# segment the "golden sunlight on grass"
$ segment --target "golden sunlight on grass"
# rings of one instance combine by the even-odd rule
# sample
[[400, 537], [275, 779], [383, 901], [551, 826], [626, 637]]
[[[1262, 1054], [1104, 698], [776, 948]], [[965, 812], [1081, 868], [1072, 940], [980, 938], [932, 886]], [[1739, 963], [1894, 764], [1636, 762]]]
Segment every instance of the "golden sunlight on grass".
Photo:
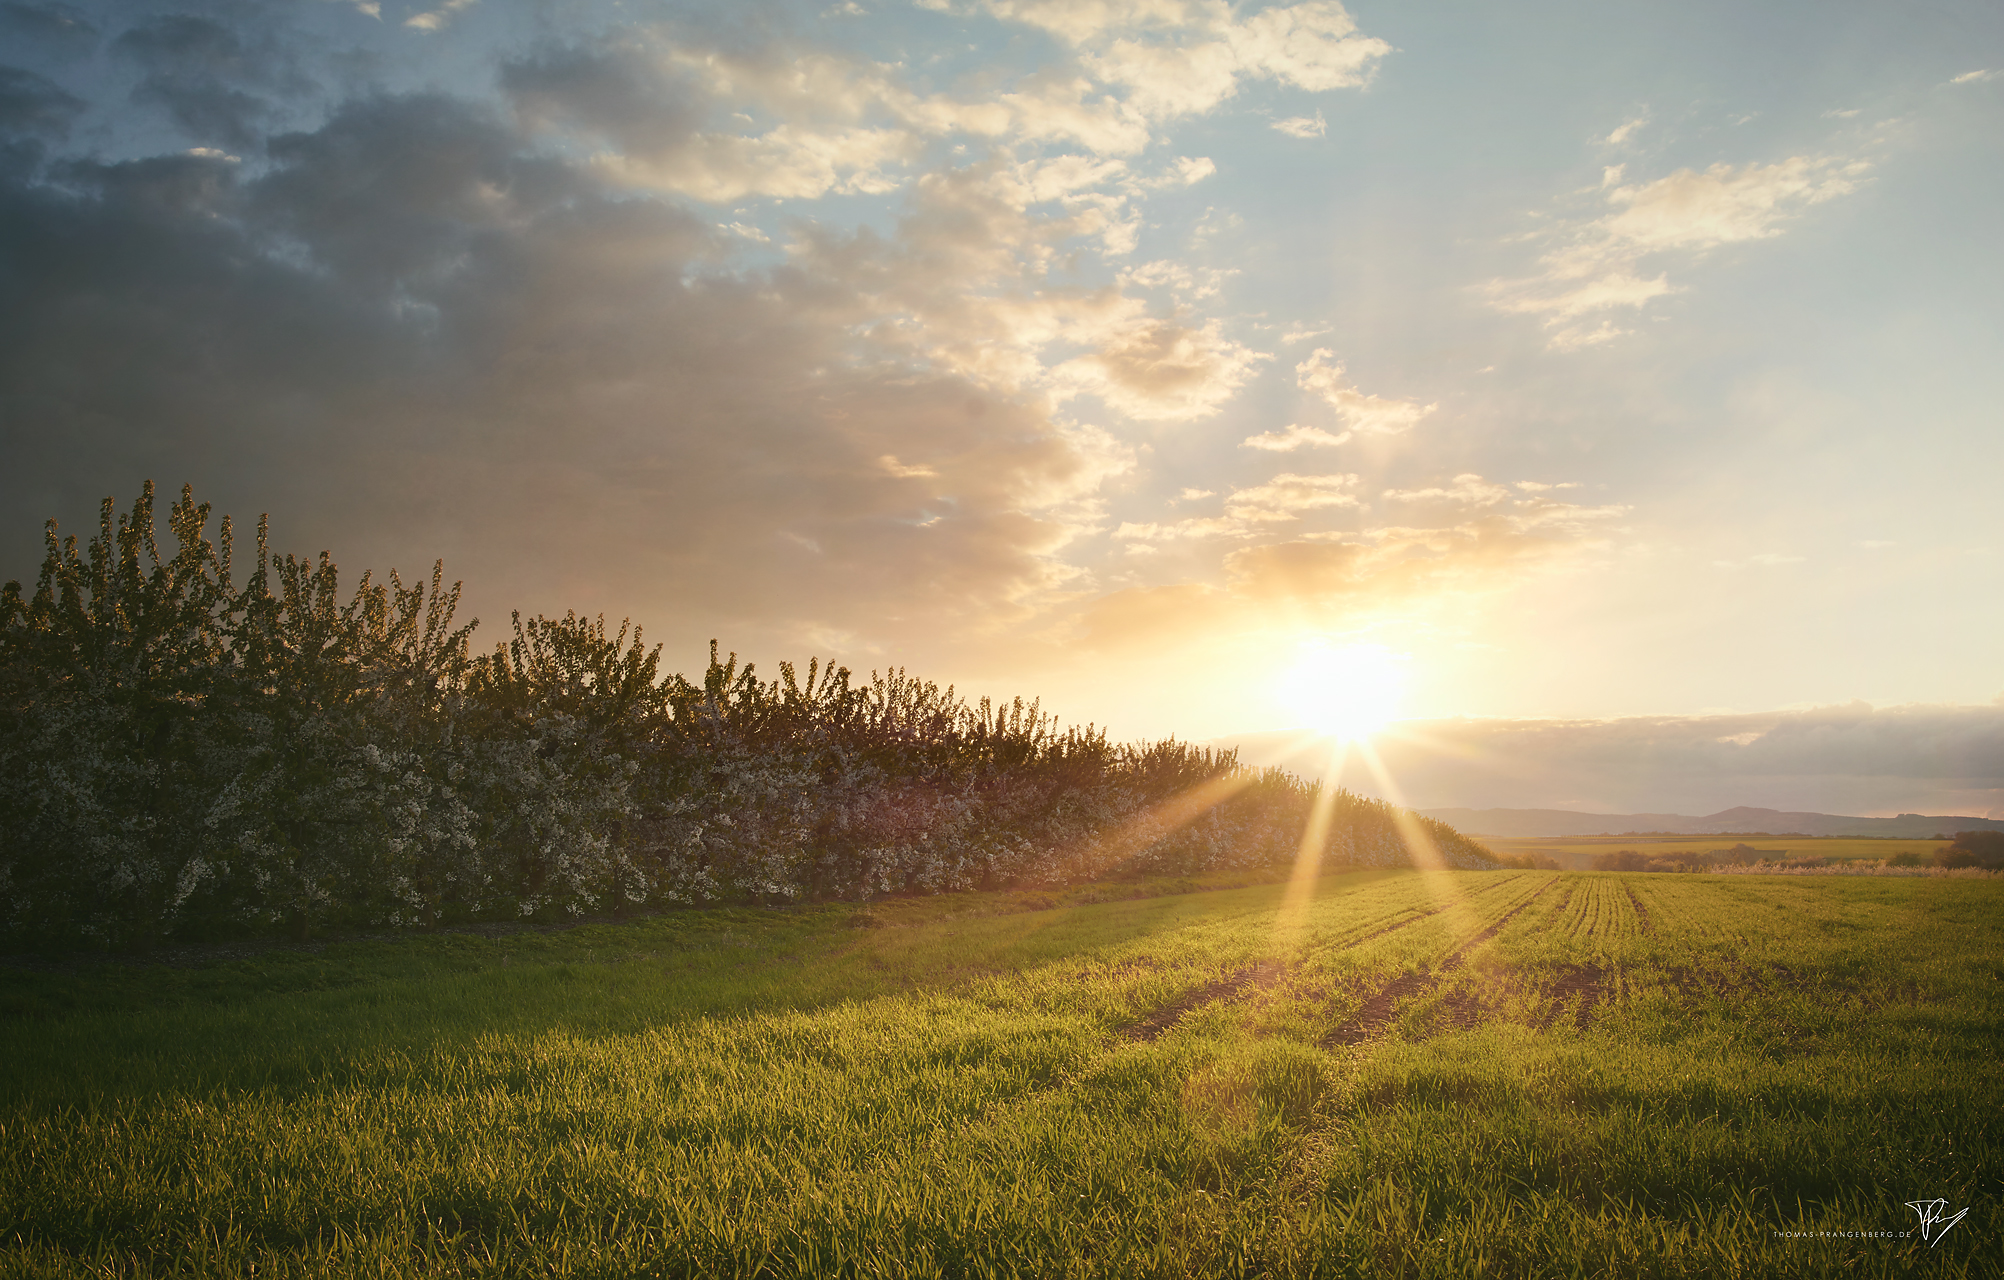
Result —
[[1304, 643], [1299, 660], [1282, 675], [1274, 696], [1298, 718], [1301, 725], [1343, 742], [1363, 741], [1384, 728], [1398, 713], [1404, 692], [1404, 676], [1399, 657], [1376, 645], [1337, 647], [1318, 641]]

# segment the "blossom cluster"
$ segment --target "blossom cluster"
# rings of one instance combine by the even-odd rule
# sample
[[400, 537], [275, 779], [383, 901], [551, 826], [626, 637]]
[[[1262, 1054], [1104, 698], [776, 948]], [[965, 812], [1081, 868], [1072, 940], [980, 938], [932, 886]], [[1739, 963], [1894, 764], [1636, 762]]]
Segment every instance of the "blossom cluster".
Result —
[[[1290, 773], [1242, 768], [1233, 755], [1180, 743], [1118, 744], [1092, 728], [1061, 729], [1036, 703], [974, 704], [896, 669], [859, 683], [848, 670], [810, 663], [804, 679], [787, 663], [770, 682], [714, 647], [701, 684], [666, 674], [637, 632], [578, 617], [514, 619], [512, 639], [483, 656], [470, 651], [470, 627], [452, 628], [458, 585], [362, 580], [344, 603], [334, 562], [273, 554], [262, 522], [249, 578], [234, 583], [230, 521], [209, 541], [208, 510], [185, 491], [167, 516], [174, 547], [156, 544], [151, 485], [125, 517], [106, 501], [97, 535], [85, 549], [53, 531], [33, 596], [11, 582], [0, 600], [0, 935], [131, 944], [165, 937], [333, 925], [420, 926], [453, 919], [571, 915], [672, 903], [845, 899], [1274, 864], [1297, 857], [1316, 794]], [[1402, 865], [1416, 822], [1451, 866], [1492, 867], [1487, 851], [1441, 825], [1341, 791], [1327, 798], [1325, 859], [1361, 865]]]

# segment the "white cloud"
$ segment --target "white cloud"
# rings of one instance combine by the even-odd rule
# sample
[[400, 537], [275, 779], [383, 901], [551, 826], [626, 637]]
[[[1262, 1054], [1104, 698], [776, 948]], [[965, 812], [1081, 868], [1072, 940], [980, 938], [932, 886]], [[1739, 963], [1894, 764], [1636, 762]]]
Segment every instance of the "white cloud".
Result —
[[[1315, 92], [1366, 85], [1376, 61], [1392, 51], [1385, 41], [1358, 34], [1355, 20], [1337, 0], [1318, 0], [1266, 9], [1241, 19], [1224, 0], [1088, 0], [1059, 4], [1050, 0], [989, 0], [988, 9], [995, 16], [1040, 27], [1078, 50], [1081, 69], [1100, 83], [1121, 88], [1126, 95], [1118, 104], [1133, 125], [1204, 113], [1236, 93], [1241, 79], [1263, 78]], [[1104, 145], [1088, 141], [1075, 122], [1071, 134], [1088, 145]], [[1121, 154], [1134, 150], [1121, 134]]]
[[1355, 474], [1306, 475], [1281, 473], [1262, 485], [1234, 490], [1225, 503], [1226, 514], [1242, 520], [1264, 523], [1294, 520], [1301, 511], [1360, 505], [1353, 491], [1361, 479]]
[[1387, 500], [1401, 502], [1446, 502], [1475, 507], [1491, 506], [1510, 498], [1508, 488], [1487, 481], [1479, 474], [1465, 473], [1454, 477], [1451, 487], [1433, 487], [1415, 490], [1386, 490], [1382, 496]]
[[1248, 437], [1241, 442], [1241, 446], [1273, 452], [1289, 452], [1303, 447], [1318, 446], [1336, 446], [1346, 443], [1354, 437], [1354, 432], [1332, 433], [1324, 429], [1296, 424], [1291, 424], [1283, 429]]
[[1217, 172], [1215, 163], [1208, 157], [1178, 157], [1172, 170], [1167, 174], [1145, 185], [1156, 188], [1194, 185]]
[[939, 473], [930, 466], [922, 465], [908, 465], [900, 462], [896, 455], [886, 454], [877, 458], [877, 466], [885, 473], [897, 478], [937, 478]]
[[1504, 312], [1542, 316], [1554, 350], [1575, 350], [1627, 334], [1610, 320], [1587, 321], [1598, 312], [1639, 309], [1653, 299], [1678, 291], [1664, 271], [1646, 272], [1644, 260], [1667, 253], [1695, 256], [1722, 245], [1772, 238], [1806, 208], [1855, 191], [1870, 166], [1866, 162], [1839, 156], [1797, 156], [1770, 165], [1715, 165], [1701, 173], [1687, 168], [1653, 181], [1618, 186], [1623, 169], [1611, 166], [1604, 174], [1604, 213], [1590, 219], [1558, 224], [1543, 236], [1559, 242], [1540, 259], [1541, 272], [1531, 278], [1490, 282], [1491, 304]]
[[1634, 134], [1649, 122], [1647, 111], [1621, 124], [1608, 134], [1604, 140], [1606, 144], [1619, 146], [1627, 142]]
[[1317, 348], [1307, 359], [1296, 366], [1298, 386], [1321, 397], [1352, 432], [1381, 435], [1399, 434], [1410, 429], [1437, 408], [1436, 404], [1421, 405], [1414, 401], [1389, 399], [1364, 393], [1345, 380], [1345, 368], [1329, 349]]
[[2004, 71], [1993, 69], [1982, 69], [1956, 75], [1948, 82], [1953, 85], [1957, 85], [1986, 82], [2004, 76]]
[[1703, 249], [1726, 243], [1780, 235], [1780, 224], [1801, 208], [1853, 192], [1869, 164], [1837, 157], [1797, 157], [1771, 165], [1713, 166], [1702, 174], [1686, 169], [1651, 183], [1616, 188], [1607, 198], [1623, 210], [1603, 224], [1610, 240], [1645, 252], [1668, 248]]
[[1179, 297], [1199, 300], [1216, 296], [1225, 282], [1240, 273], [1235, 269], [1193, 269], [1184, 263], [1172, 260], [1156, 260], [1122, 271], [1118, 279], [1125, 285], [1137, 285], [1143, 287], [1163, 287], [1173, 290]]
[[[1233, 489], [1225, 499], [1223, 516], [1193, 517], [1166, 523], [1123, 523], [1113, 534], [1120, 541], [1153, 543], [1256, 536], [1274, 526], [1297, 521], [1303, 512], [1360, 506], [1355, 490], [1361, 478], [1353, 474], [1309, 475], [1282, 473], [1259, 485]], [[1183, 498], [1215, 496], [1208, 491], [1184, 490]]]
[[1224, 336], [1218, 320], [1195, 329], [1178, 321], [1143, 318], [1113, 334], [1094, 351], [1061, 364], [1051, 371], [1051, 382], [1061, 395], [1093, 394], [1118, 411], [1138, 420], [1184, 420], [1212, 415], [1237, 391], [1257, 364], [1271, 357]]
[[[403, 25], [420, 30], [434, 31], [441, 30], [453, 16], [475, 4], [478, 0], [446, 0], [439, 8], [417, 14], [405, 20]], [[377, 12], [371, 12], [375, 7], [363, 7], [363, 12], [378, 16]]]
[[1306, 139], [1325, 137], [1327, 130], [1327, 123], [1322, 112], [1318, 110], [1313, 117], [1293, 117], [1272, 121], [1270, 127], [1274, 130], [1295, 138]]

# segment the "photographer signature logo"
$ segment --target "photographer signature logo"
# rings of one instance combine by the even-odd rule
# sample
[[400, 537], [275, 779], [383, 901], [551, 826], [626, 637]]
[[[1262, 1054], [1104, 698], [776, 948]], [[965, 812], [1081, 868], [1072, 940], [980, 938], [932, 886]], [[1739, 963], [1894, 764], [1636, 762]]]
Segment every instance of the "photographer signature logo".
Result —
[[1947, 1217], [1947, 1199], [1936, 1199], [1915, 1202], [1906, 1202], [1906, 1207], [1913, 1209], [1921, 1218], [1920, 1230], [1923, 1238], [1931, 1247], [1939, 1242], [1943, 1235], [1965, 1217], [1969, 1211], [1967, 1207]]

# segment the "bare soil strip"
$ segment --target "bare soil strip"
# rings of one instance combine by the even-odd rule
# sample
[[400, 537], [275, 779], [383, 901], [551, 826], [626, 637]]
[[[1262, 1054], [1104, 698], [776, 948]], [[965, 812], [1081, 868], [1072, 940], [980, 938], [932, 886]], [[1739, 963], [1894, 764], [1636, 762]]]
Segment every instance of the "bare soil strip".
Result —
[[1624, 885], [1624, 889], [1639, 919], [1642, 930], [1652, 935], [1655, 931], [1648, 912], [1635, 893], [1632, 887]]
[[1287, 966], [1275, 960], [1266, 960], [1234, 971], [1217, 981], [1192, 991], [1157, 1009], [1146, 1018], [1128, 1027], [1123, 1033], [1125, 1038], [1138, 1043], [1155, 1041], [1184, 1016], [1196, 1009], [1224, 1000], [1241, 998], [1256, 992], [1269, 991], [1287, 975]]
[[[1369, 998], [1358, 1012], [1322, 1042], [1323, 1047], [1359, 1043], [1382, 1031], [1392, 1020], [1397, 1007], [1409, 997], [1432, 989], [1440, 984], [1449, 973], [1461, 966], [1468, 953], [1497, 934], [1519, 913], [1526, 909], [1558, 882], [1555, 877], [1492, 925], [1464, 943], [1431, 971], [1403, 974]], [[1482, 1002], [1469, 999], [1456, 1002], [1449, 1012], [1458, 1025], [1472, 1026], [1483, 1007]], [[1464, 1024], [1460, 1021], [1464, 1016], [1472, 1020]]]
[[1574, 1026], [1583, 1032], [1590, 1025], [1597, 1007], [1608, 999], [1611, 993], [1613, 972], [1594, 964], [1566, 966], [1561, 972], [1558, 980], [1546, 995], [1550, 1003], [1537, 1025], [1539, 1030], [1547, 1030], [1559, 1021], [1568, 1006], [1577, 999], [1577, 1006], [1574, 1010]]

